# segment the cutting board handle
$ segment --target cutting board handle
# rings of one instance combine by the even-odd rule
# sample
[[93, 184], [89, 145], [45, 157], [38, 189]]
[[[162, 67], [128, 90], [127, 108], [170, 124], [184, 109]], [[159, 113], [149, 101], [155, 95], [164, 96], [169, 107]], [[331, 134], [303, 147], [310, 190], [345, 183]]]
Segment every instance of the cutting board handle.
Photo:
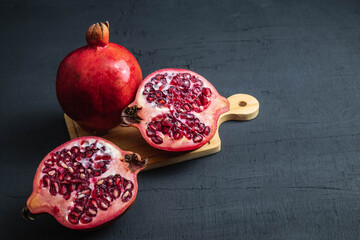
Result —
[[227, 112], [221, 115], [219, 119], [219, 125], [224, 122], [227, 121], [233, 120], [240, 121], [245, 121], [254, 119], [258, 114], [259, 112], [259, 104], [258, 100], [254, 97], [250, 95], [246, 94], [237, 94], [230, 96], [228, 99], [230, 103], [230, 110]]

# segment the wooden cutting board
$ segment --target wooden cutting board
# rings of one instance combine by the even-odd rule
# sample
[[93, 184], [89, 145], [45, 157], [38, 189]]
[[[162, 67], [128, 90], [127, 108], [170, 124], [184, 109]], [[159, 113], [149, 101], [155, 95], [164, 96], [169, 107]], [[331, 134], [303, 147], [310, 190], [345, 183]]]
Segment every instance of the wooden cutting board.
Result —
[[[124, 127], [118, 126], [118, 127], [111, 129], [107, 134], [100, 136], [111, 141], [124, 150], [136, 152], [143, 158], [148, 158], [148, 164], [145, 170], [152, 169], [185, 161], [205, 156], [219, 152], [221, 149], [221, 142], [217, 128], [215, 136], [206, 144], [200, 148], [189, 152], [168, 152], [151, 147], [143, 138], [137, 128], [131, 127]], [[245, 94], [236, 94], [229, 97], [228, 99], [230, 103], [230, 110], [220, 116], [218, 123], [218, 128], [223, 122], [231, 120], [241, 121], [245, 121], [253, 119], [258, 115], [259, 109], [259, 102], [252, 96]], [[65, 120], [68, 130], [71, 139], [83, 136], [89, 136], [94, 134], [83, 129], [74, 121], [65, 114]]]

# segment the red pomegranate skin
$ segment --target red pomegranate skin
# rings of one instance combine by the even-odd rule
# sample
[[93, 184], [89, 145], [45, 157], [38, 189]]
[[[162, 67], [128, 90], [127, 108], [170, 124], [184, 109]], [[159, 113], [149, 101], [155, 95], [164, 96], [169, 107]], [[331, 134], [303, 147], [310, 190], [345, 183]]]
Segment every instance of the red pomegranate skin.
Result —
[[56, 89], [58, 100], [64, 112], [74, 120], [82, 127], [87, 130], [104, 131], [111, 129], [120, 123], [121, 115], [122, 110], [135, 98], [136, 92], [142, 80], [142, 75], [140, 67], [134, 56], [127, 50], [123, 47], [117, 44], [108, 42], [109, 35], [108, 26], [102, 23], [90, 27], [87, 34], [87, 39], [88, 45], [75, 50], [65, 57], [61, 63], [58, 70], [56, 82]]

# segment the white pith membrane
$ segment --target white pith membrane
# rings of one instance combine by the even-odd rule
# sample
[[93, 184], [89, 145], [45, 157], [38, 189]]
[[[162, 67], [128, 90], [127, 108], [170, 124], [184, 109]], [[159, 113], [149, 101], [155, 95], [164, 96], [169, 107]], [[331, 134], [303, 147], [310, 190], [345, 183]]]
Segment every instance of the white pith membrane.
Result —
[[[123, 210], [129, 207], [137, 195], [136, 174], [129, 169], [129, 163], [124, 161], [126, 151], [122, 153], [111, 144], [104, 142], [98, 138], [87, 138], [87, 140], [75, 141], [71, 141], [69, 145], [61, 146], [63, 150], [54, 151], [48, 155], [40, 165], [42, 172], [35, 181], [39, 184], [38, 190], [42, 197], [41, 201], [49, 204], [46, 211], [50, 213], [58, 219], [65, 218], [67, 222], [61, 221], [67, 226], [73, 228], [79, 228], [92, 222], [97, 220], [102, 221], [98, 225], [108, 221], [115, 217]], [[74, 151], [75, 147], [79, 149], [83, 156], [73, 157], [77, 155]], [[121, 201], [121, 204], [112, 204], [116, 201]], [[50, 180], [44, 180], [48, 176]], [[84, 170], [79, 170], [83, 167]]]
[[[200, 76], [190, 71], [185, 70], [174, 72], [162, 70], [148, 76], [139, 89], [137, 95], [137, 101], [136, 105], [142, 109], [147, 109], [144, 111], [139, 109], [138, 116], [142, 119], [138, 127], [147, 141], [153, 145], [157, 145], [157, 147], [165, 149], [177, 149], [192, 145], [197, 145], [202, 142], [207, 142], [215, 134], [218, 118], [220, 114], [228, 110], [228, 103], [227, 99], [219, 95], [213, 86]], [[171, 82], [174, 77], [187, 81], [188, 87], [179, 86]], [[179, 97], [174, 101], [174, 94], [169, 93], [171, 87], [173, 91], [180, 92]], [[172, 124], [168, 128], [164, 123], [165, 120], [169, 120]], [[175, 132], [182, 132], [175, 137]], [[197, 123], [188, 124], [193, 120]], [[194, 110], [194, 106], [197, 107], [197, 111]], [[192, 92], [196, 88], [197, 92]], [[185, 104], [189, 107], [187, 110]], [[162, 93], [158, 93], [159, 89]], [[164, 132], [163, 128], [167, 128]]]

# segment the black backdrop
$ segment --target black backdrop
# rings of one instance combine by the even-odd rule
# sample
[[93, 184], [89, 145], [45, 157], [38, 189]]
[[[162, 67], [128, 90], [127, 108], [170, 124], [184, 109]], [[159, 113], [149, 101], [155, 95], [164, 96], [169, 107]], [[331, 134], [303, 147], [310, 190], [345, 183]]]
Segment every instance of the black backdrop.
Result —
[[[1, 29], [0, 46], [1, 91], [0, 114], [0, 159], [0, 239], [67, 239], [71, 238], [104, 239], [358, 239], [360, 223], [360, 156], [359, 68], [360, 60], [360, 5], [358, 1], [327, 0], [321, 1], [270, 0], [238, 1], [91, 1], [87, 0], [56, 2], [44, 1], [1, 1], [0, 8]], [[215, 155], [139, 174], [139, 193], [136, 202], [123, 218], [108, 226], [94, 232], [79, 232], [65, 229], [49, 215], [40, 215], [34, 223], [21, 218], [20, 211], [32, 189], [32, 179], [39, 162], [50, 150], [69, 139], [61, 110], [55, 95], [55, 78], [58, 65], [68, 52], [85, 44], [85, 31], [93, 22], [110, 21], [110, 40], [122, 45], [131, 51], [139, 61], [144, 76], [158, 69], [169, 67], [187, 68], [197, 72], [211, 81], [222, 95], [227, 96], [237, 93], [247, 93], [256, 97], [261, 105], [259, 117], [249, 122], [227, 122], [221, 126], [222, 151]]]

